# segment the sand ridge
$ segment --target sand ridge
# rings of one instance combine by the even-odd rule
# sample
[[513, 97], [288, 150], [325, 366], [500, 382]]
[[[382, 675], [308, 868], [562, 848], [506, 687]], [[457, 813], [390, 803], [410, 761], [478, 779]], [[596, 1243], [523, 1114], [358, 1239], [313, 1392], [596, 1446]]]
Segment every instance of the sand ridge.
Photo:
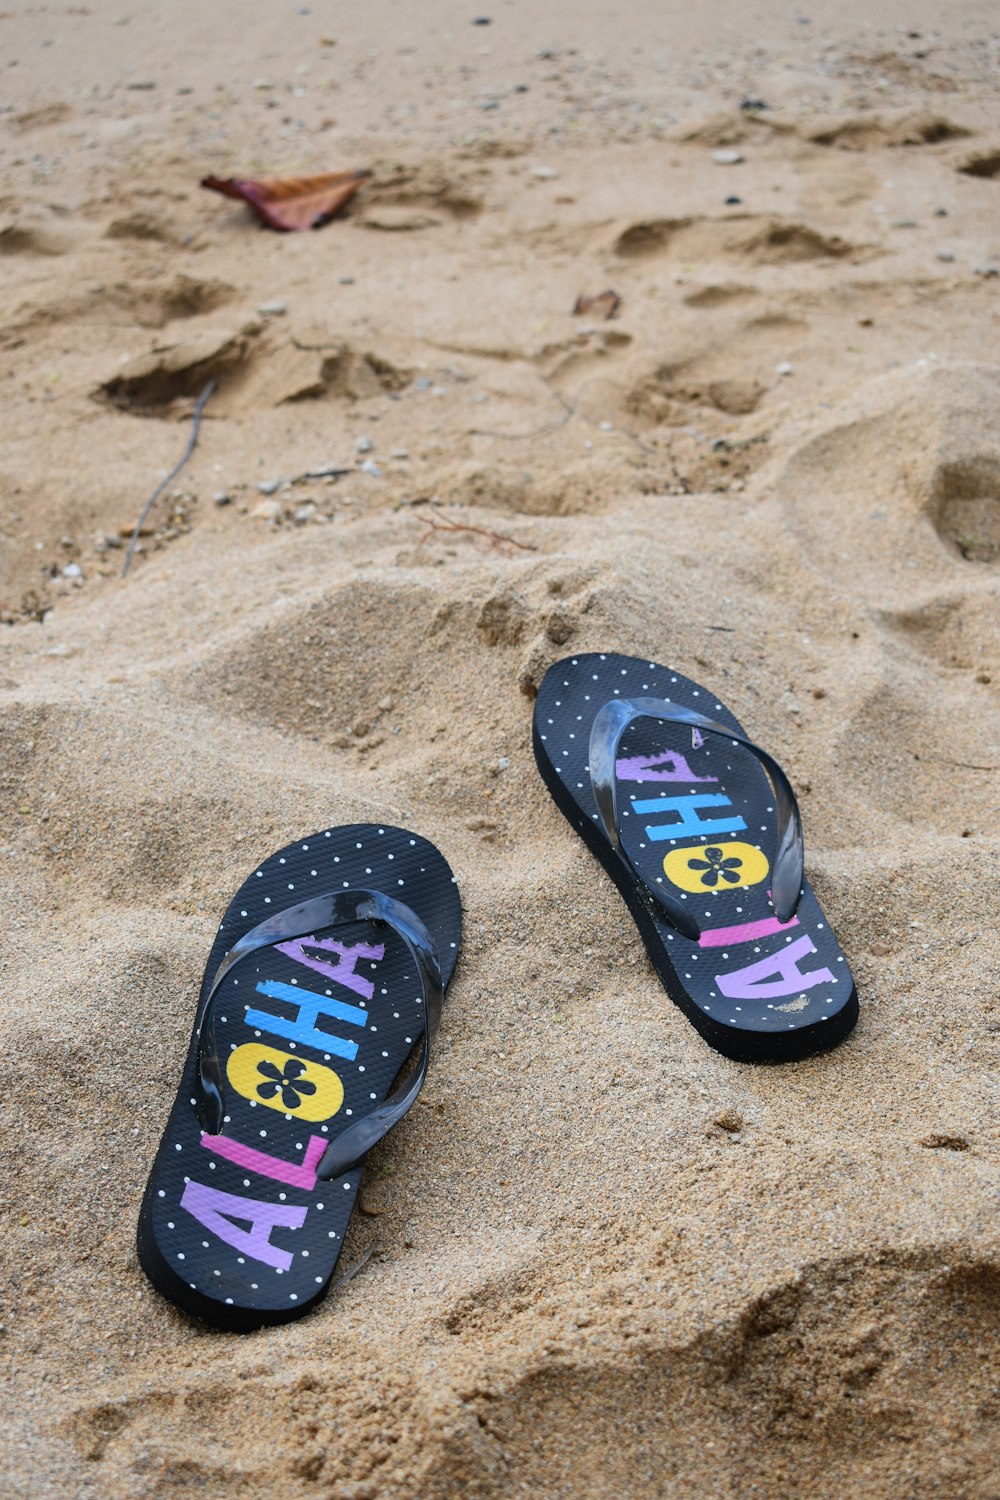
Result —
[[[0, 360], [8, 414], [0, 457], [0, 881], [4, 894], [3, 1485], [12, 1496], [322, 1495], [348, 1500], [489, 1496], [995, 1496], [997, 1473], [996, 829], [1000, 742], [997, 147], [996, 25], [985, 4], [827, 7], [622, 7], [614, 24], [575, 5], [497, 7], [487, 27], [436, 5], [337, 15], [298, 5], [248, 19], [237, 5], [114, 8], [103, 3], [54, 10], [14, 4], [0, 20], [9, 109], [0, 117]], [[343, 1264], [376, 1247], [365, 1270], [302, 1323], [236, 1340], [187, 1322], [147, 1286], [133, 1252], [135, 1213], [179, 1070], [214, 923], [255, 861], [321, 826], [384, 817], [435, 840], [457, 873], [466, 915], [464, 946], [425, 1095], [370, 1161]], [[837, 1052], [787, 1067], [739, 1066], [709, 1051], [665, 997], [618, 895], [551, 804], [530, 757], [531, 698], [549, 663], [576, 649], [649, 653], [711, 686], [786, 767], [802, 798], [809, 875], [851, 961], [863, 1007], [858, 1030]], [[195, 185], [202, 174], [356, 167], [375, 172], [342, 219], [311, 235], [277, 236]], [[194, 459], [158, 505], [124, 584], [122, 533], [185, 444], [194, 399], [217, 378]], [[571, 314], [575, 298], [612, 288], [623, 298], [617, 317]]]

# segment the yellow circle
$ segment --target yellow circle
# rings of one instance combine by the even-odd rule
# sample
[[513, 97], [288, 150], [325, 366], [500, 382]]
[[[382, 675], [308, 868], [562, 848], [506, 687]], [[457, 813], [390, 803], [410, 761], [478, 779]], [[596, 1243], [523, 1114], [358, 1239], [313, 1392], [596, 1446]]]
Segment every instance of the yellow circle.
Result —
[[671, 850], [663, 860], [664, 871], [671, 883], [684, 891], [697, 893], [731, 890], [758, 884], [769, 873], [769, 861], [758, 848], [742, 842], [720, 842]]
[[246, 1043], [228, 1055], [227, 1075], [232, 1086], [244, 1097], [265, 1106], [310, 1122], [322, 1121], [337, 1113], [343, 1103], [344, 1091], [341, 1080], [335, 1072], [319, 1063], [259, 1043]]

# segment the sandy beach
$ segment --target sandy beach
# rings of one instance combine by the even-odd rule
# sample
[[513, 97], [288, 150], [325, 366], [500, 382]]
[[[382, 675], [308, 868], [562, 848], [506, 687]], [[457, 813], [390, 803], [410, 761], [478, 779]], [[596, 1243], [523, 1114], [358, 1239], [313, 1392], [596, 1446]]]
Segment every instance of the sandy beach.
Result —
[[[788, 1500], [994, 1500], [1000, 1495], [997, 826], [1000, 803], [1000, 23], [988, 0], [719, 4], [446, 4], [8, 3], [0, 16], [0, 890], [2, 897], [0, 1491], [14, 1499], [352, 1500]], [[317, 829], [382, 819], [431, 838], [456, 872], [465, 912], [464, 946], [422, 1100], [370, 1158], [340, 1269], [371, 1259], [305, 1320], [239, 1337], [201, 1327], [153, 1291], [135, 1257], [135, 1216], [188, 1044], [203, 965], [229, 897], [265, 855]], [[786, 768], [802, 800], [808, 874], [855, 972], [862, 1017], [839, 1049], [802, 1062], [758, 1068], [713, 1053], [666, 996], [619, 894], [553, 805], [531, 758], [532, 699], [549, 664], [575, 650], [646, 655], [710, 686]], [[344, 214], [311, 233], [275, 234], [201, 177], [370, 170]], [[196, 452], [152, 510], [126, 579], [118, 576], [141, 504], [184, 451], [196, 398], [213, 378]]]

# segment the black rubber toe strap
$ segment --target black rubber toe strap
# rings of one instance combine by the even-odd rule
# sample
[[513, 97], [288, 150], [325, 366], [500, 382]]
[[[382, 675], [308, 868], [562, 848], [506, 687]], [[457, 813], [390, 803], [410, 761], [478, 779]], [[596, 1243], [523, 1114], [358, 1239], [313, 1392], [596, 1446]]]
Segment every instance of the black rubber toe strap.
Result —
[[773, 788], [777, 807], [777, 846], [771, 868], [773, 903], [778, 920], [788, 921], [795, 912], [802, 890], [804, 850], [801, 817], [792, 787], [777, 761], [740, 731], [711, 720], [697, 712], [663, 699], [649, 698], [614, 699], [602, 706], [592, 724], [589, 751], [589, 771], [593, 793], [602, 826], [615, 851], [627, 862], [650, 895], [681, 933], [696, 942], [701, 930], [683, 904], [664, 891], [649, 886], [635, 866], [621, 840], [616, 789], [617, 750], [626, 729], [634, 720], [645, 717], [684, 725], [728, 739], [749, 749], [759, 760]]
[[225, 1115], [224, 1086], [213, 1021], [213, 1006], [223, 981], [234, 966], [258, 949], [291, 939], [313, 936], [322, 929], [368, 920], [391, 928], [402, 940], [416, 964], [421, 983], [425, 1022], [420, 1060], [408, 1081], [401, 1081], [379, 1106], [347, 1126], [329, 1145], [317, 1171], [320, 1178], [331, 1179], [348, 1172], [405, 1115], [415, 1101], [427, 1076], [431, 1042], [437, 1033], [444, 999], [440, 965], [433, 940], [418, 916], [407, 906], [381, 892], [357, 888], [322, 895], [278, 912], [244, 934], [222, 960], [213, 977], [204, 979], [197, 1020], [198, 1045], [195, 1084], [195, 1111], [204, 1130], [213, 1135], [221, 1134]]

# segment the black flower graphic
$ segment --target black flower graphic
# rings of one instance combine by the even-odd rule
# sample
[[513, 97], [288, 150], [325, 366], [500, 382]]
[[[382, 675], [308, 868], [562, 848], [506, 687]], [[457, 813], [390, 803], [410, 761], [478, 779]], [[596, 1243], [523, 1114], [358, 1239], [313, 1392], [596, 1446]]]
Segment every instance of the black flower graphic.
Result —
[[706, 887], [713, 888], [717, 886], [720, 880], [730, 885], [740, 883], [740, 876], [737, 872], [742, 866], [743, 860], [735, 857], [723, 858], [723, 850], [718, 847], [707, 847], [703, 851], [705, 858], [688, 860], [688, 867], [693, 870], [706, 871], [701, 877], [701, 884]]
[[266, 1080], [258, 1085], [256, 1091], [259, 1097], [266, 1100], [274, 1098], [280, 1090], [282, 1102], [287, 1110], [293, 1110], [300, 1105], [302, 1096], [310, 1096], [316, 1092], [316, 1084], [301, 1077], [305, 1070], [305, 1063], [296, 1059], [289, 1059], [282, 1070], [266, 1059], [258, 1063], [257, 1070]]

